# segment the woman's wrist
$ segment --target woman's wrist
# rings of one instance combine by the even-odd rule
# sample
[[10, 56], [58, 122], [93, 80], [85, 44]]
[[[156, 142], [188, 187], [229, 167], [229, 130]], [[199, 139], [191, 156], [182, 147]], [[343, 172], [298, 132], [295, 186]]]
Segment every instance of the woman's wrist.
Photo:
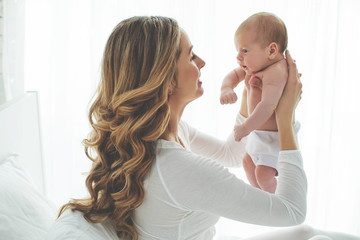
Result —
[[279, 136], [280, 148], [281, 151], [286, 150], [297, 150], [298, 148], [296, 142], [295, 134], [294, 131], [294, 127], [292, 121], [288, 121], [286, 122], [278, 123], [278, 132]]

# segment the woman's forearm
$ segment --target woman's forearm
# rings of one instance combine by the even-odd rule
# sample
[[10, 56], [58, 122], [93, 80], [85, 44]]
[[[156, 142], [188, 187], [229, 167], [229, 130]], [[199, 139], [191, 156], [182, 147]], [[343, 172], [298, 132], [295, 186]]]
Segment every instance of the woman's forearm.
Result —
[[297, 150], [298, 148], [296, 142], [296, 140], [292, 120], [290, 121], [282, 121], [279, 123], [278, 124], [278, 132], [279, 136], [280, 148], [281, 151], [286, 150]]
[[243, 117], [247, 118], [248, 116], [247, 101], [247, 91], [245, 87], [244, 87], [242, 95], [242, 99], [241, 104], [240, 113]]
[[294, 131], [293, 125], [294, 113], [296, 107], [298, 103], [301, 98], [302, 89], [302, 85], [300, 81], [300, 76], [298, 73], [295, 62], [291, 57], [288, 51], [286, 51], [286, 58], [288, 63], [289, 71], [289, 77], [282, 95], [276, 110], [276, 119], [278, 127], [279, 138], [280, 142], [280, 150], [298, 150], [297, 146]]

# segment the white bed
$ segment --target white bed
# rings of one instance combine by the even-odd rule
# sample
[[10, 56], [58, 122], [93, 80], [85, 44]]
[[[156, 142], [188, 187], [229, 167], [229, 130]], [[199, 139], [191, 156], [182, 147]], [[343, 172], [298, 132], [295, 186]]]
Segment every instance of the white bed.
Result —
[[41, 193], [45, 194], [42, 154], [39, 121], [38, 101], [37, 92], [28, 92], [19, 97], [0, 106], [0, 158], [12, 154], [19, 154], [19, 159], [24, 168], [28, 171], [38, 189]]
[[[46, 197], [42, 156], [41, 137], [39, 118], [38, 99], [36, 92], [28, 92], [22, 96], [0, 106], [0, 240], [38, 240], [43, 239], [54, 222], [58, 213], [58, 209]], [[86, 231], [90, 232], [94, 239], [117, 239], [116, 234], [113, 230], [103, 227], [102, 224], [93, 225], [89, 228], [88, 223], [82, 218], [71, 226], [75, 228], [82, 226], [87, 227]], [[59, 236], [64, 232], [61, 227], [60, 232]], [[46, 238], [53, 239], [51, 235]]]
[[56, 208], [46, 199], [45, 190], [41, 142], [37, 92], [28, 92], [18, 98], [0, 105], [0, 239], [8, 240], [13, 239], [43, 239], [44, 235], [52, 224], [56, 216]]

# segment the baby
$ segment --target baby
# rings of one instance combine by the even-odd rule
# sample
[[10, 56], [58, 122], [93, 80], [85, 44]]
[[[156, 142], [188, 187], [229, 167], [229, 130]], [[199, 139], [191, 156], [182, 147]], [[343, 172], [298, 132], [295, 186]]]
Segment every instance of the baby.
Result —
[[[234, 129], [235, 140], [238, 141], [249, 134], [246, 148], [248, 153], [244, 155], [243, 164], [249, 182], [254, 186], [262, 189], [271, 193], [275, 192], [277, 181], [275, 177], [277, 174], [277, 161], [279, 149], [279, 144], [277, 130], [277, 126], [274, 112], [282, 93], [288, 77], [288, 70], [286, 61], [283, 54], [287, 47], [287, 32], [286, 27], [282, 20], [270, 13], [261, 12], [251, 16], [242, 23], [238, 28], [235, 34], [235, 44], [237, 52], [237, 59], [239, 67], [230, 72], [224, 79], [221, 88], [221, 95], [220, 100], [221, 104], [230, 104], [236, 101], [237, 97], [233, 89], [244, 79], [247, 95], [247, 109], [249, 115], [244, 123], [240, 125], [236, 125]], [[296, 132], [299, 126], [295, 126]]]

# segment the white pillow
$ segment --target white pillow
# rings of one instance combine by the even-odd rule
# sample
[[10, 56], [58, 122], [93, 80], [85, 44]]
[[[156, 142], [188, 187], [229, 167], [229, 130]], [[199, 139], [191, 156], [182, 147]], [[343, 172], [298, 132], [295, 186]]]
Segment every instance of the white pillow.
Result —
[[3, 159], [0, 159], [0, 233], [1, 239], [20, 239], [33, 240], [43, 239], [45, 234], [53, 223], [56, 217], [56, 208], [48, 200], [37, 191], [27, 173], [18, 163], [16, 155], [11, 155]]

